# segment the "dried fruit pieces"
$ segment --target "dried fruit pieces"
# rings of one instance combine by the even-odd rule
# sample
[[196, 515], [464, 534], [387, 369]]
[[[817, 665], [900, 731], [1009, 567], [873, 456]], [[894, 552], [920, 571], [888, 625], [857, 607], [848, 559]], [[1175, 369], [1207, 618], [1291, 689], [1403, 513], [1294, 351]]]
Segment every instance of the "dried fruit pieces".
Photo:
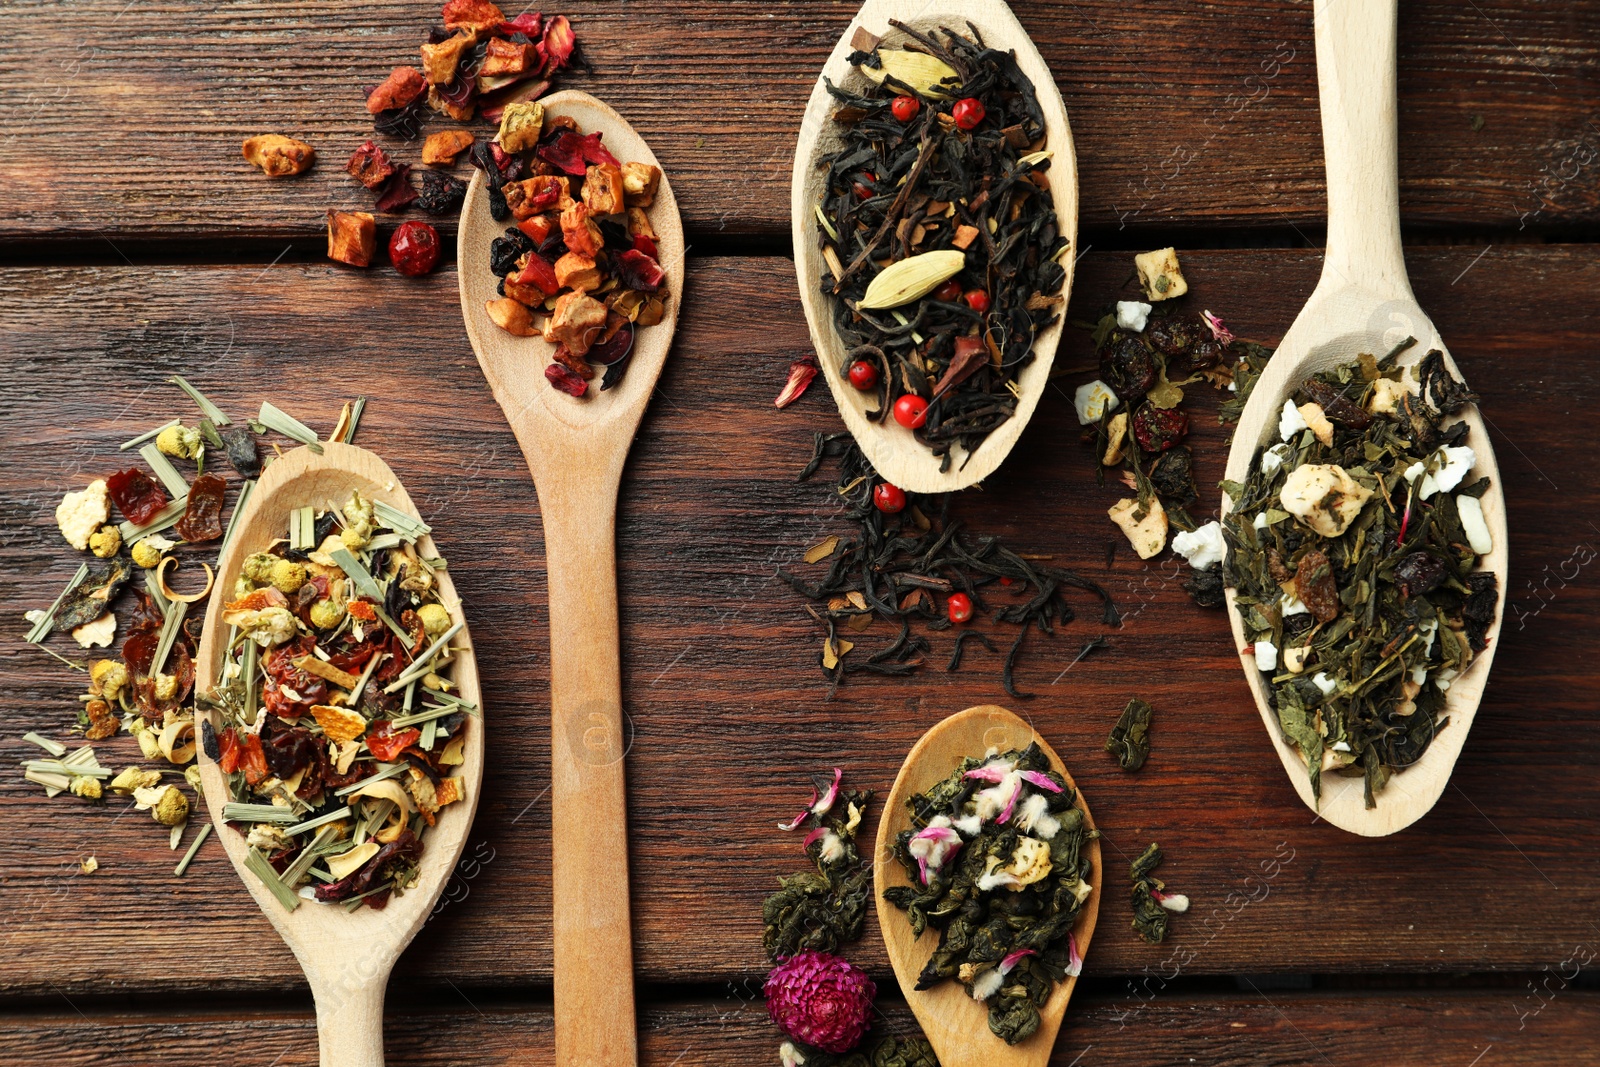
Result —
[[433, 165], [453, 165], [460, 154], [470, 148], [474, 142], [474, 135], [469, 131], [456, 129], [442, 131], [429, 135], [424, 144], [421, 155], [423, 163]]
[[243, 157], [254, 165], [260, 167], [267, 177], [272, 178], [295, 175], [307, 170], [315, 159], [315, 150], [307, 143], [283, 135], [270, 134], [251, 137], [243, 142], [242, 151]]
[[327, 213], [328, 245], [327, 255], [330, 259], [353, 266], [366, 267], [370, 265], [376, 249], [376, 221], [372, 214], [364, 212], [342, 212], [330, 208]]
[[387, 111], [406, 108], [417, 100], [427, 90], [428, 82], [421, 72], [410, 66], [399, 66], [394, 69], [389, 76], [368, 95], [366, 105], [368, 112], [374, 115]]
[[226, 484], [220, 476], [212, 473], [205, 473], [198, 476], [190, 486], [184, 513], [173, 528], [184, 541], [191, 543], [201, 543], [219, 538], [223, 532], [221, 514], [224, 504]]

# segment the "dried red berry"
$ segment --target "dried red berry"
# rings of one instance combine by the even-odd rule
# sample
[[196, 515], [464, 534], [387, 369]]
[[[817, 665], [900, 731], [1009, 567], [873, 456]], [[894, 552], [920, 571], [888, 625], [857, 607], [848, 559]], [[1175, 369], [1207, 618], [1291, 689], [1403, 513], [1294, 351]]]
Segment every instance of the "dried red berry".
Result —
[[1147, 452], [1163, 452], [1179, 443], [1188, 432], [1189, 422], [1187, 414], [1175, 408], [1160, 408], [1147, 403], [1136, 412], [1133, 418], [1133, 430], [1140, 447]]
[[943, 302], [953, 302], [960, 298], [962, 291], [960, 283], [955, 279], [950, 279], [937, 288], [933, 294], [934, 299]]
[[982, 122], [986, 114], [986, 109], [982, 102], [976, 98], [968, 97], [956, 102], [952, 109], [952, 116], [956, 124], [960, 129], [970, 131]]
[[665, 273], [655, 259], [636, 249], [630, 249], [615, 256], [614, 264], [619, 281], [627, 288], [646, 293], [654, 293], [659, 289], [665, 278]]
[[873, 488], [873, 501], [878, 510], [887, 514], [897, 513], [903, 510], [906, 505], [906, 496], [903, 490], [884, 481]]
[[1154, 356], [1137, 336], [1124, 336], [1101, 354], [1101, 378], [1121, 400], [1132, 403], [1141, 399], [1158, 381], [1158, 368]]
[[903, 123], [909, 123], [920, 111], [920, 102], [916, 97], [908, 95], [895, 96], [890, 108], [896, 119]]
[[961, 624], [970, 620], [973, 615], [973, 604], [971, 598], [966, 593], [956, 592], [949, 595], [947, 602], [947, 611], [950, 621], [955, 624]]
[[917, 394], [906, 394], [897, 399], [893, 407], [893, 415], [897, 423], [908, 428], [915, 429], [922, 427], [926, 420], [927, 401]]
[[877, 367], [869, 361], [859, 360], [851, 364], [848, 370], [848, 377], [852, 385], [858, 390], [867, 391], [872, 389], [877, 385], [879, 376]]
[[431, 225], [418, 221], [409, 221], [401, 224], [394, 232], [389, 243], [390, 258], [397, 271], [403, 275], [415, 277], [426, 275], [436, 267], [440, 257], [440, 241], [436, 230]]
[[969, 307], [981, 314], [986, 314], [990, 307], [990, 296], [985, 290], [975, 289], [964, 293], [964, 299]]
[[559, 363], [552, 362], [545, 369], [545, 376], [553, 387], [575, 397], [582, 397], [586, 395], [588, 384], [582, 377]]

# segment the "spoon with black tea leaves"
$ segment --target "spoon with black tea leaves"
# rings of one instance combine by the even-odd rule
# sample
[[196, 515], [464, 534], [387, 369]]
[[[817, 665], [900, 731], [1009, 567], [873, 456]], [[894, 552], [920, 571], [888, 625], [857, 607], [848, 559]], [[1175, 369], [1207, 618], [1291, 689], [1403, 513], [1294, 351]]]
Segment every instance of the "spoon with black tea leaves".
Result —
[[[442, 809], [424, 839], [416, 887], [392, 898], [382, 911], [306, 902], [289, 912], [244, 864], [250, 850], [243, 835], [225, 827], [218, 835], [245, 885], [299, 961], [315, 998], [321, 1067], [383, 1067], [383, 1007], [387, 980], [396, 960], [430, 916], [463, 851], [477, 804], [483, 765], [484, 733], [479, 679], [469, 634], [464, 625], [451, 643], [466, 650], [456, 654], [453, 678], [462, 699], [481, 708], [467, 731], [460, 777], [465, 788], [465, 799]], [[227, 649], [229, 629], [223, 622], [223, 605], [229, 602], [246, 557], [288, 532], [291, 512], [308, 505], [343, 504], [353, 490], [416, 517], [418, 512], [392, 470], [377, 455], [353, 445], [322, 443], [320, 455], [307, 446], [292, 450], [268, 465], [248, 498], [219, 561], [196, 662], [195, 692], [204, 694], [216, 686]], [[205, 802], [214, 825], [221, 826], [223, 806], [230, 800], [226, 778], [201, 745], [197, 758]], [[459, 601], [447, 568], [435, 572], [441, 600], [459, 618]], [[213, 714], [203, 703], [196, 706], [197, 728], [204, 732]], [[424, 558], [438, 555], [427, 534], [415, 546]]]
[[[1248, 478], [1257, 449], [1275, 440], [1282, 404], [1308, 376], [1354, 361], [1361, 352], [1382, 355], [1410, 336], [1418, 341], [1399, 362], [1407, 366], [1437, 348], [1452, 374], [1460, 375], [1434, 325], [1415, 300], [1406, 272], [1400, 234], [1397, 159], [1397, 0], [1319, 0], [1313, 10], [1329, 209], [1326, 253], [1319, 283], [1255, 386], [1234, 433], [1225, 476], [1241, 484]], [[1291, 781], [1306, 805], [1337, 827], [1364, 836], [1384, 836], [1404, 828], [1424, 815], [1441, 796], [1475, 717], [1495, 651], [1504, 609], [1508, 554], [1505, 505], [1493, 449], [1476, 405], [1463, 410], [1478, 473], [1491, 479], [1480, 505], [1494, 544], [1481, 563], [1499, 577], [1499, 601], [1486, 646], [1444, 696], [1449, 725], [1429, 745], [1417, 763], [1392, 775], [1370, 809], [1365, 806], [1362, 778], [1323, 774], [1321, 804], [1312, 793], [1300, 751], [1285, 740], [1262, 673], [1248, 654], [1241, 659], [1262, 720]], [[1244, 624], [1229, 588], [1226, 603], [1237, 648], [1244, 648]], [[1225, 516], [1231, 503], [1225, 494], [1221, 505]]]
[[[927, 990], [917, 990], [917, 979], [939, 940], [932, 930], [917, 939], [904, 912], [883, 898], [886, 888], [911, 884], [902, 865], [893, 857], [892, 846], [901, 832], [912, 827], [906, 801], [948, 777], [967, 757], [982, 757], [986, 752], [1020, 750], [1035, 741], [1070, 788], [1077, 788], [1061, 759], [1027, 722], [1000, 706], [982, 704], [950, 716], [927, 731], [909, 752], [885, 801], [876, 842], [874, 894], [880, 928], [898, 983], [943, 1067], [1043, 1067], [1047, 1064], [1077, 979], [1071, 975], [1056, 984], [1041, 1012], [1038, 1031], [1015, 1045], [1009, 1045], [989, 1030], [987, 1005], [971, 998], [959, 981], [944, 981]], [[1101, 852], [1098, 839], [1088, 842], [1092, 887], [1072, 930], [1081, 955], [1087, 956], [1097, 917], [1102, 888]], [[1080, 789], [1076, 799], [1091, 830], [1095, 824]]]
[[1078, 189], [1073, 141], [1065, 106], [1050, 69], [1004, 0], [865, 0], [824, 66], [807, 105], [796, 145], [791, 193], [791, 227], [800, 294], [820, 368], [844, 422], [880, 476], [907, 492], [940, 493], [963, 489], [980, 482], [1000, 466], [1024, 430], [1044, 393], [1063, 325], [1064, 314], [1035, 337], [1032, 362], [1017, 377], [1018, 397], [1015, 412], [979, 444], [970, 456], [957, 443], [947, 470], [941, 470], [941, 460], [907, 428], [886, 417], [877, 422], [866, 415], [876, 400], [850, 385], [845, 372], [845, 347], [833, 324], [833, 296], [822, 293], [822, 277], [830, 271], [818, 239], [818, 213], [828, 173], [817, 162], [840, 148], [842, 141], [833, 113], [837, 105], [822, 80], [855, 90], [869, 83], [848, 61], [861, 33], [882, 38], [885, 46], [895, 48], [909, 39], [889, 24], [895, 20], [923, 34], [944, 27], [966, 35], [974, 27], [988, 47], [1013, 53], [1020, 71], [1032, 82], [1043, 116], [1050, 159], [1048, 182], [1059, 233], [1069, 244], [1059, 262], [1065, 272], [1059, 295], [1064, 303], [1070, 293], [1076, 256]]
[[[670, 349], [684, 282], [684, 240], [674, 194], [663, 175], [648, 213], [667, 280], [668, 300], [660, 323], [638, 329], [626, 372], [618, 385], [577, 399], [550, 387], [543, 374], [554, 350], [542, 337], [515, 337], [493, 324], [484, 306], [499, 295], [489, 260], [489, 245], [508, 224], [493, 220], [483, 174], [473, 178], [462, 212], [458, 248], [461, 301], [466, 330], [482, 369], [524, 453], [535, 482], [545, 537], [551, 643], [552, 835], [556, 1064], [560, 1067], [628, 1067], [637, 1061], [627, 855], [613, 843], [627, 838], [624, 769], [627, 741], [623, 720], [615, 552], [615, 511], [625, 458]], [[619, 160], [660, 166], [644, 140], [612, 108], [582, 92], [562, 91], [541, 99], [546, 115], [571, 117], [585, 134], [600, 131], [605, 145]]]

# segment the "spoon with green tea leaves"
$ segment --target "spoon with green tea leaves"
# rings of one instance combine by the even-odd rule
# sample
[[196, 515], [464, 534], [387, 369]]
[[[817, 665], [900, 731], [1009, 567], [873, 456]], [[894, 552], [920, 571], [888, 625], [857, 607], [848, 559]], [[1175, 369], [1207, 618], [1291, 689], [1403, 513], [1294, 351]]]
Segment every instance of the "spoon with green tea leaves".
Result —
[[[670, 349], [684, 278], [684, 238], [673, 192], [645, 141], [612, 109], [587, 94], [565, 90], [541, 99], [544, 132], [532, 154], [571, 161], [572, 154], [552, 150], [564, 137], [558, 124], [570, 122], [579, 138], [599, 137], [607, 155], [655, 171], [648, 207], [625, 206], [630, 230], [649, 224], [663, 279], [641, 304], [604, 292], [611, 313], [624, 306], [638, 316], [631, 351], [622, 356], [628, 372], [604, 387], [573, 396], [552, 387], [564, 347], [536, 335], [514, 336], [490, 316], [501, 280], [490, 267], [491, 245], [512, 223], [494, 218], [485, 174], [474, 177], [462, 211], [458, 256], [462, 312], [477, 359], [522, 448], [534, 479], [545, 536], [551, 642], [552, 834], [556, 1063], [562, 1067], [625, 1067], [637, 1061], [627, 855], [614, 844], [627, 839], [624, 764], [628, 741], [623, 722], [615, 551], [615, 506], [626, 455]], [[613, 176], [575, 165], [568, 196], [585, 205], [599, 201], [590, 184]], [[511, 288], [533, 262], [530, 257], [506, 288]], [[556, 298], [551, 320], [560, 320], [562, 297]], [[569, 245], [594, 237], [574, 232]], [[613, 231], [601, 215], [602, 238]], [[639, 198], [624, 184], [624, 198]], [[619, 272], [619, 285], [635, 281]], [[583, 149], [599, 156], [590, 140]]]
[[[1076, 256], [1077, 180], [1071, 129], [1056, 81], [1020, 23], [1002, 0], [866, 0], [829, 58], [807, 104], [796, 148], [791, 193], [791, 223], [800, 293], [818, 363], [846, 425], [882, 478], [908, 492], [935, 493], [967, 488], [987, 477], [1007, 457], [1042, 397], [1059, 339]], [[799, 364], [791, 374], [816, 373]]]
[[[458, 597], [428, 530], [394, 473], [377, 455], [351, 445], [329, 442], [290, 451], [269, 464], [229, 527], [195, 665], [202, 790], [214, 824], [234, 823], [219, 835], [242, 880], [300, 963], [315, 997], [322, 1067], [382, 1067], [384, 991], [394, 963], [430, 915], [463, 850], [475, 810], [482, 775], [483, 725], [477, 668]], [[425, 602], [430, 606], [401, 615], [412, 623], [404, 644], [430, 642], [403, 662], [381, 607]], [[441, 718], [465, 712], [451, 727], [453, 749], [433, 744]], [[437, 784], [398, 749], [403, 745], [425, 751]], [[262, 681], [256, 664], [291, 656]], [[295, 851], [287, 867], [272, 865], [287, 841]], [[289, 599], [287, 588], [313, 590], [318, 596]], [[391, 583], [404, 583], [408, 595], [389, 597]], [[438, 615], [438, 639], [423, 625]], [[291, 771], [308, 751], [315, 758]], [[261, 803], [240, 803], [245, 791]], [[241, 724], [261, 721], [260, 733]]]
[[[879, 923], [897, 979], [927, 1037], [944, 1067], [1043, 1067], [1048, 1061], [1096, 923], [1102, 881], [1099, 839], [1085, 801], [1059, 757], [1025, 721], [998, 705], [982, 705], [951, 715], [924, 734], [908, 754], [886, 801], [876, 843], [875, 890]], [[1006, 952], [996, 961], [991, 952], [969, 960], [956, 945], [969, 945], [977, 927], [1008, 914]], [[983, 908], [978, 918], [943, 903], [952, 891]]]
[[1321, 280], [1253, 389], [1233, 436], [1222, 508], [1230, 547], [1227, 603], [1234, 636], [1260, 715], [1298, 794], [1320, 817], [1352, 833], [1379, 837], [1411, 825], [1438, 801], [1472, 725], [1496, 647], [1506, 587], [1507, 545], [1505, 508], [1493, 450], [1480, 415], [1435, 327], [1415, 299], [1406, 273], [1399, 226], [1396, 109], [1396, 0], [1341, 0], [1316, 4], [1314, 20], [1329, 207], [1327, 244]]

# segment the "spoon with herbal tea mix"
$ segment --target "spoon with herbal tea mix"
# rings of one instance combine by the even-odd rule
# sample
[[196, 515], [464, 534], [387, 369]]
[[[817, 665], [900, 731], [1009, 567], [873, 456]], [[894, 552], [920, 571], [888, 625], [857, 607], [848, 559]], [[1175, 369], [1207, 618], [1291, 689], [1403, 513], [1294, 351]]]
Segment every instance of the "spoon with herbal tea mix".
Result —
[[[465, 794], [459, 801], [437, 809], [436, 822], [423, 833], [415, 886], [387, 898], [381, 910], [304, 900], [277, 880], [277, 896], [252, 866], [257, 851], [243, 833], [225, 826], [219, 835], [239, 876], [299, 961], [315, 998], [322, 1067], [380, 1067], [383, 1063], [383, 1004], [388, 977], [398, 957], [428, 918], [462, 853], [475, 811], [482, 773], [483, 736], [479, 680], [469, 635], [463, 623], [449, 632], [455, 700], [475, 707], [465, 729], [458, 777]], [[221, 826], [233, 799], [229, 778], [217, 761], [224, 708], [215, 700], [234, 638], [250, 645], [250, 637], [223, 620], [248, 558], [270, 544], [283, 542], [305, 510], [342, 508], [355, 491], [379, 508], [378, 523], [386, 526], [381, 507], [392, 509], [391, 520], [418, 519], [417, 510], [391, 469], [377, 455], [357, 447], [331, 442], [289, 451], [269, 464], [233, 521], [217, 569], [196, 662], [197, 719], [202, 741], [197, 757], [205, 800], [213, 822]], [[460, 622], [460, 603], [446, 568], [430, 569], [439, 603]], [[423, 560], [438, 556], [424, 525], [407, 547]], [[328, 831], [320, 827], [305, 832], [324, 836]]]
[[[895, 974], [920, 1025], [944, 1067], [1042, 1067], [1047, 1063], [1095, 927], [1102, 885], [1100, 846], [1087, 805], [1059, 757], [1024, 720], [998, 705], [982, 705], [951, 715], [924, 734], [908, 754], [885, 804], [876, 843], [875, 892], [879, 922]], [[974, 901], [993, 893], [982, 921], [1007, 912], [1007, 952], [1002, 958], [960, 963], [952, 954], [939, 969], [948, 929], [966, 918], [963, 911], [940, 919], [931, 914], [919, 939], [904, 904], [935, 906], [927, 897], [950, 886], [963, 891]], [[1026, 987], [1037, 990], [1043, 1004], [1014, 1004]], [[1061, 908], [1051, 879], [1063, 879], [1061, 893], [1080, 890]], [[1004, 842], [1009, 854], [996, 859], [996, 842]], [[1027, 868], [1020, 877], [1007, 873], [1018, 864]], [[987, 991], [988, 1003], [973, 998]], [[907, 805], [917, 800], [918, 816]], [[1029, 927], [1023, 913], [1038, 921]]]
[[1062, 327], [1076, 257], [1077, 181], [1072, 136], [1062, 98], [1050, 71], [1020, 23], [1002, 0], [866, 0], [829, 58], [809, 99], [796, 148], [791, 194], [791, 223], [800, 293], [820, 367], [846, 425], [880, 476], [907, 492], [934, 493], [962, 489], [981, 481], [1000, 465], [1023, 432], [1044, 391]]
[[[622, 716], [619, 631], [615, 563], [615, 510], [624, 460], [670, 348], [684, 276], [682, 228], [670, 184], [661, 176], [646, 213], [665, 278], [659, 321], [636, 331], [625, 378], [578, 398], [558, 390], [543, 372], [557, 356], [556, 347], [537, 336], [513, 336], [494, 322], [485, 306], [496, 299], [499, 280], [489, 266], [488, 250], [509, 224], [493, 218], [485, 174], [473, 179], [463, 208], [459, 242], [460, 292], [466, 328], [481, 367], [523, 450], [536, 486], [545, 536], [551, 642], [552, 832], [556, 1061], [562, 1067], [623, 1066], [637, 1062], [627, 856], [615, 843], [626, 838], [624, 763], [627, 745]], [[611, 108], [584, 93], [563, 90], [542, 99], [547, 137], [560, 121], [572, 121], [585, 137], [601, 133], [604, 147], [619, 160], [659, 166], [643, 139]]]
[[[1327, 244], [1321, 280], [1254, 387], [1235, 431], [1226, 474], [1235, 489], [1288, 465], [1277, 457], [1308, 455], [1287, 477], [1334, 478], [1317, 506], [1350, 502], [1353, 516], [1333, 516], [1320, 530], [1267, 502], [1251, 523], [1229, 522], [1236, 501], [1225, 493], [1222, 504], [1232, 568], [1255, 560], [1285, 586], [1283, 608], [1252, 605], [1248, 633], [1236, 581], [1229, 582], [1227, 601], [1232, 629], [1259, 712], [1293, 784], [1306, 804], [1337, 827], [1369, 837], [1394, 833], [1422, 817], [1440, 797], [1474, 719], [1495, 650], [1506, 588], [1507, 544], [1505, 509], [1495, 457], [1482, 419], [1432, 322], [1416, 302], [1407, 276], [1399, 226], [1396, 109], [1396, 0], [1344, 0], [1316, 5], [1314, 20], [1329, 207]], [[1417, 705], [1380, 706], [1370, 695], [1378, 683], [1416, 686], [1415, 675], [1393, 676], [1407, 647], [1431, 650], [1441, 622], [1433, 617], [1427, 643], [1420, 645], [1410, 587], [1386, 595], [1391, 566], [1397, 576], [1420, 561], [1469, 570], [1476, 552], [1476, 576], [1494, 575], [1493, 614], [1465, 671], [1449, 684], [1435, 719]], [[1466, 427], [1458, 452], [1476, 457], [1468, 479], [1489, 479], [1472, 510], [1482, 516], [1472, 547], [1417, 542], [1456, 511], [1460, 498], [1441, 493], [1424, 503], [1420, 465], [1368, 492], [1365, 485], [1399, 450], [1458, 423]], [[1330, 597], [1314, 631], [1277, 655], [1287, 636], [1263, 651], [1250, 636], [1307, 610], [1291, 599], [1285, 549], [1307, 557], [1318, 534], [1316, 564], [1342, 578], [1338, 603]], [[1355, 751], [1348, 740], [1327, 733], [1356, 714], [1372, 723], [1374, 766], [1343, 765]], [[1340, 633], [1365, 640], [1385, 627], [1395, 630], [1330, 664], [1315, 662]], [[1399, 393], [1405, 381], [1381, 382], [1390, 354], [1410, 382], [1408, 396], [1380, 402], [1379, 391]], [[1350, 431], [1392, 424], [1388, 439], [1357, 441]], [[1404, 753], [1390, 765], [1377, 746], [1398, 744], [1405, 739]], [[1288, 737], [1299, 737], [1318, 759], [1314, 769]], [[1350, 472], [1328, 462], [1341, 441]], [[1308, 390], [1335, 407], [1299, 402]], [[1359, 669], [1342, 682], [1338, 677], [1354, 659]], [[1304, 688], [1309, 676], [1322, 694]], [[1257, 451], [1276, 450], [1270, 463]], [[1421, 741], [1409, 739], [1421, 723]], [[1339, 397], [1341, 375], [1350, 382]]]

